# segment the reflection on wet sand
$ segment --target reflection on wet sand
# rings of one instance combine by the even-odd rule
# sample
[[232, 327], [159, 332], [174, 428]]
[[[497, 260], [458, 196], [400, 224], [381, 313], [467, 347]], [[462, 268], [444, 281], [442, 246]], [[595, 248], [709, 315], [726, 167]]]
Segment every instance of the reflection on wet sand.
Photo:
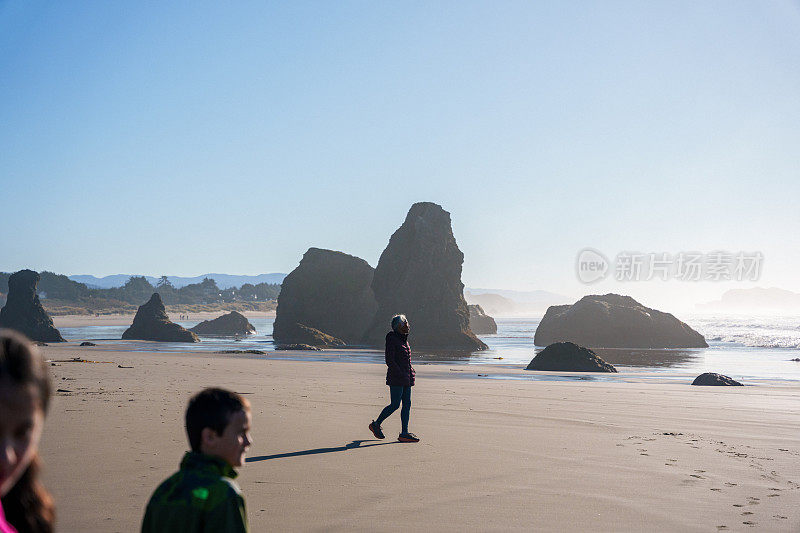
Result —
[[593, 349], [594, 352], [605, 361], [613, 365], [640, 367], [673, 367], [683, 365], [701, 357], [703, 349]]
[[470, 361], [473, 356], [479, 357], [485, 353], [478, 351], [448, 350], [436, 350], [414, 349], [413, 358], [414, 362], [459, 362]]
[[[692, 362], [702, 357], [703, 349], [618, 349], [592, 349], [595, 353], [605, 361], [614, 365], [638, 367], [673, 367]], [[415, 350], [414, 360], [418, 362], [467, 362], [483, 359], [488, 355], [484, 352], [475, 352], [451, 350], [423, 350]], [[531, 349], [531, 358], [540, 352], [543, 348]]]

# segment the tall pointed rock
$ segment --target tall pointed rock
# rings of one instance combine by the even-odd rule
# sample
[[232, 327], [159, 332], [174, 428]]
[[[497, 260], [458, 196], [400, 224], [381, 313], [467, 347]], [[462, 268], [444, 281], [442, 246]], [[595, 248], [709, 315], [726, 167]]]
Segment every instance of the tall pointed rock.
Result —
[[153, 293], [149, 301], [138, 308], [132, 324], [122, 335], [122, 340], [144, 340], [164, 342], [201, 342], [196, 334], [169, 320], [166, 310], [159, 293]]
[[23, 334], [33, 341], [48, 342], [64, 342], [65, 340], [55, 327], [52, 320], [46, 312], [40, 302], [36, 290], [40, 277], [37, 272], [30, 270], [21, 270], [11, 275], [8, 282], [9, 290], [6, 304], [0, 311], [0, 328], [7, 328], [15, 330]]
[[464, 256], [458, 247], [452, 231], [450, 214], [435, 203], [423, 202], [412, 205], [402, 225], [391, 237], [378, 262], [371, 285], [379, 309], [365, 335], [365, 344], [382, 347], [392, 315], [403, 313], [408, 317], [411, 325], [410, 341], [413, 347], [465, 350], [482, 350], [488, 347], [474, 335], [469, 326], [469, 312], [463, 294], [461, 275]]

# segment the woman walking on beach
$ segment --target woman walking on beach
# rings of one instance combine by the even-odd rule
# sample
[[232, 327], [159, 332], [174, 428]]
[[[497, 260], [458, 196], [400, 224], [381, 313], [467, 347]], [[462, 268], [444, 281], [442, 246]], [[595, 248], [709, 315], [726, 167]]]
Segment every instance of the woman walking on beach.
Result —
[[385, 354], [385, 361], [387, 365], [386, 383], [390, 388], [391, 403], [384, 408], [377, 419], [369, 424], [370, 431], [379, 439], [385, 438], [381, 428], [381, 423], [402, 405], [401, 414], [402, 431], [397, 439], [402, 442], [419, 442], [420, 439], [408, 431], [411, 403], [411, 388], [415, 382], [415, 372], [411, 364], [411, 350], [408, 341], [410, 326], [405, 315], [397, 315], [392, 318], [391, 326], [393, 330], [386, 335]]

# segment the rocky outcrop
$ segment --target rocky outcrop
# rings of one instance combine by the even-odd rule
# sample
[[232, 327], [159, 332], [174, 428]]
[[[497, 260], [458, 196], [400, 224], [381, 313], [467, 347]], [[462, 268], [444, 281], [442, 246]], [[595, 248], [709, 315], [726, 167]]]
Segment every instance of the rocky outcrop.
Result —
[[606, 372], [617, 373], [616, 368], [599, 357], [592, 350], [570, 342], [558, 342], [548, 346], [534, 357], [526, 368], [526, 370], [583, 372]]
[[696, 378], [691, 385], [704, 386], [742, 386], [743, 384], [727, 376], [716, 373], [703, 373]]
[[283, 330], [283, 338], [290, 338], [296, 341], [289, 343], [278, 340], [275, 344], [307, 344], [313, 346], [324, 348], [343, 347], [347, 345], [343, 340], [332, 336], [314, 328], [298, 323], [292, 323]]
[[593, 348], [696, 348], [708, 346], [703, 336], [671, 314], [645, 307], [630, 297], [614, 294], [585, 296], [573, 305], [550, 306], [545, 314], [535, 332], [534, 343], [539, 346], [545, 346], [557, 342], [568, 341]]
[[275, 347], [275, 350], [290, 351], [290, 350], [307, 351], [321, 351], [321, 348], [320, 348], [306, 344], [285, 344], [283, 345], [279, 345]]
[[298, 266], [284, 279], [278, 299], [275, 321], [273, 327], [273, 338], [279, 344], [308, 344], [320, 346], [318, 336], [296, 326], [302, 325], [348, 344], [359, 344], [377, 308], [371, 287], [374, 270], [365, 260], [341, 252], [311, 247], [303, 256]]
[[196, 334], [169, 320], [159, 293], [154, 293], [148, 302], [138, 308], [132, 324], [122, 335], [122, 340], [144, 340], [164, 342], [200, 342]]
[[37, 285], [40, 279], [39, 273], [31, 270], [21, 270], [11, 275], [8, 280], [9, 289], [5, 306], [0, 311], [0, 328], [6, 328], [15, 330], [23, 334], [33, 341], [46, 342], [61, 342], [65, 341], [42, 306], [36, 292]]
[[365, 344], [382, 347], [393, 315], [402, 313], [408, 317], [411, 327], [411, 346], [439, 349], [476, 350], [486, 349], [486, 345], [476, 337], [469, 326], [469, 312], [463, 296], [464, 284], [460, 281], [464, 255], [459, 249], [452, 231], [450, 214], [437, 204], [424, 202], [412, 205], [402, 225], [391, 237], [378, 262], [371, 286], [378, 304], [378, 310], [364, 338]]
[[233, 336], [254, 334], [256, 330], [243, 314], [233, 311], [214, 319], [201, 322], [189, 330], [199, 335], [220, 336]]
[[486, 314], [481, 306], [477, 304], [469, 305], [468, 306], [470, 316], [469, 321], [470, 328], [474, 334], [478, 335], [493, 334], [497, 334], [497, 325], [494, 319], [490, 316]]

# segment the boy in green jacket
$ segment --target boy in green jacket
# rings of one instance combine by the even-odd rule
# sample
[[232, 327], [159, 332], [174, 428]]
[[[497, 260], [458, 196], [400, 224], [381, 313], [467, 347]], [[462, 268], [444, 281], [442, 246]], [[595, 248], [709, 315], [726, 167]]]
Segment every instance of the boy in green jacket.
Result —
[[186, 413], [186, 428], [192, 451], [186, 453], [181, 462], [179, 471], [168, 478], [155, 490], [148, 503], [142, 525], [142, 533], [170, 532], [187, 533], [214, 532], [248, 532], [248, 526], [244, 499], [240, 489], [233, 480], [238, 475], [234, 468], [242, 466], [247, 449], [252, 443], [249, 433], [252, 419], [249, 402], [237, 394], [220, 388], [210, 388], [202, 391], [190, 399]]

